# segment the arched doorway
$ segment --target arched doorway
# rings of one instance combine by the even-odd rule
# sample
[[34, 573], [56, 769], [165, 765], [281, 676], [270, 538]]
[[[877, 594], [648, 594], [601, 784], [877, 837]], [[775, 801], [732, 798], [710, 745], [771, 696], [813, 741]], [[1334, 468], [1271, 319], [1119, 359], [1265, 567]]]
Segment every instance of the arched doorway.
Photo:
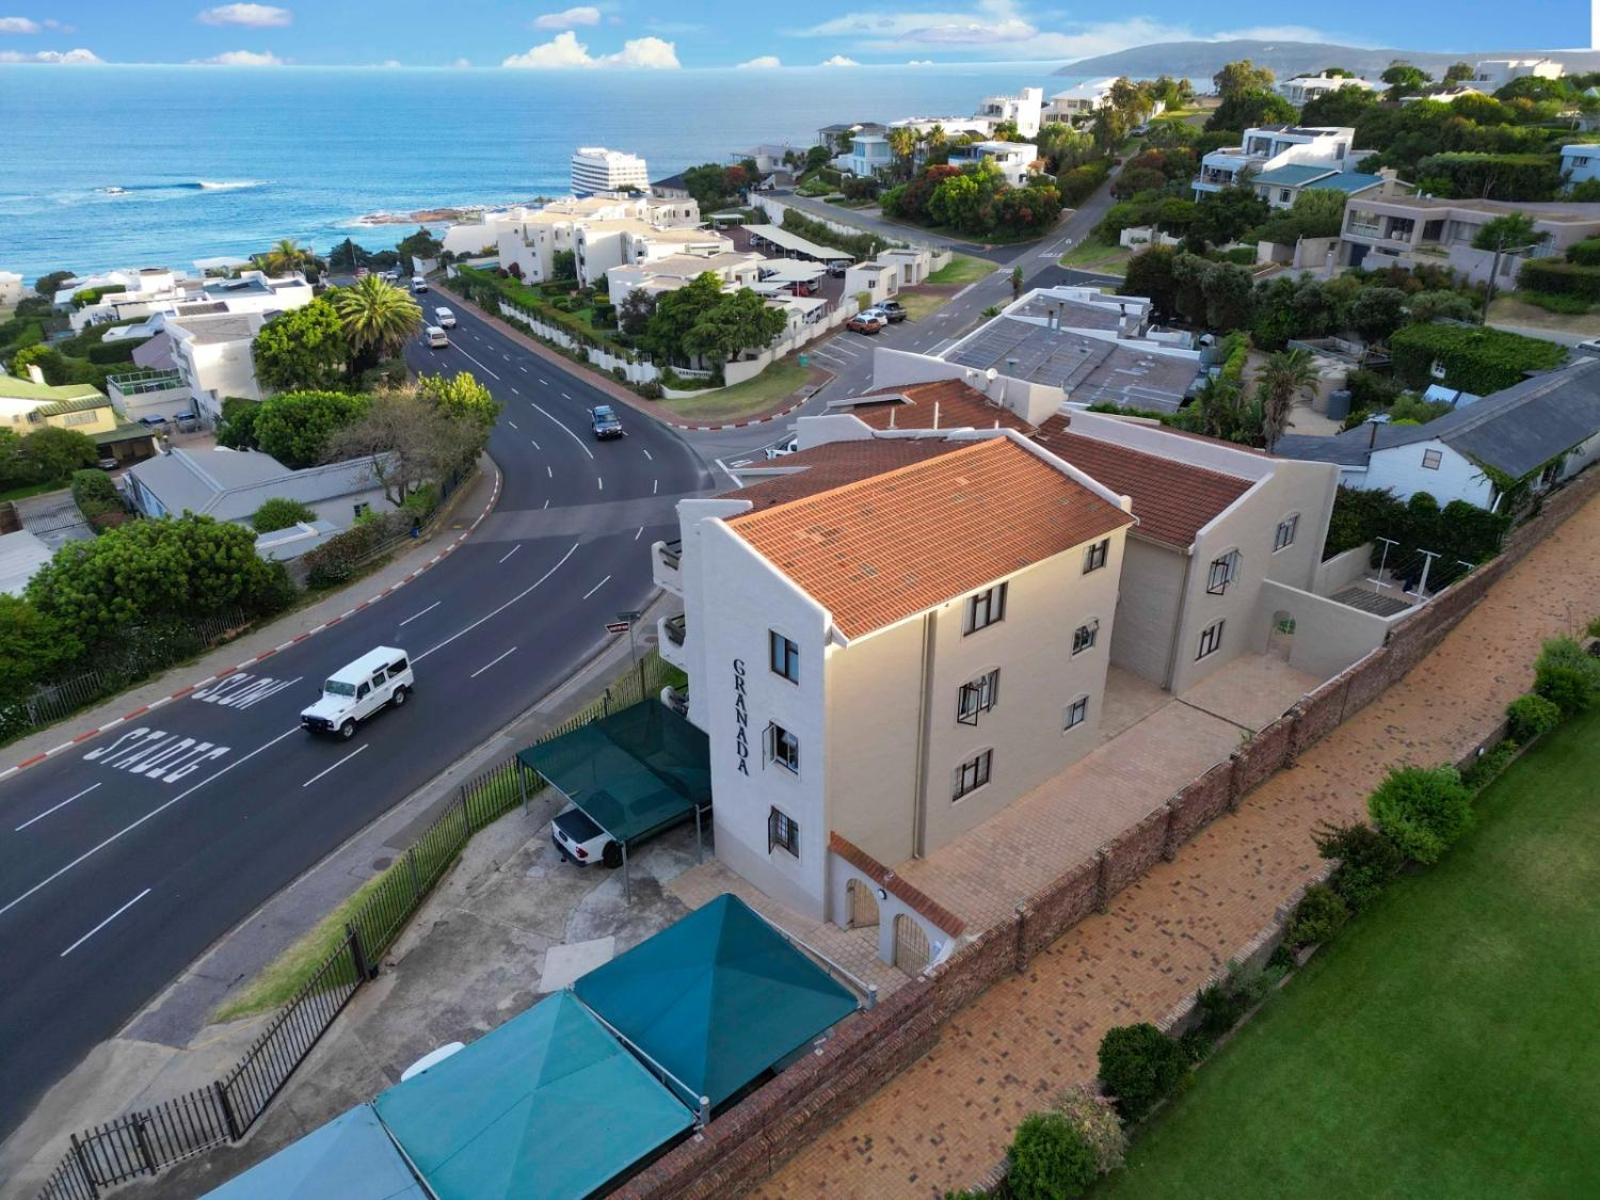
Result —
[[880, 919], [878, 901], [872, 886], [860, 879], [850, 879], [847, 884], [847, 928], [852, 929], [879, 925]]
[[1268, 656], [1275, 657], [1287, 663], [1291, 658], [1295, 634], [1296, 622], [1292, 614], [1284, 610], [1279, 610], [1273, 615], [1267, 648]]
[[928, 965], [930, 955], [928, 938], [923, 928], [906, 913], [896, 915], [893, 926], [894, 935], [893, 944], [894, 965], [908, 975], [915, 976], [925, 970]]

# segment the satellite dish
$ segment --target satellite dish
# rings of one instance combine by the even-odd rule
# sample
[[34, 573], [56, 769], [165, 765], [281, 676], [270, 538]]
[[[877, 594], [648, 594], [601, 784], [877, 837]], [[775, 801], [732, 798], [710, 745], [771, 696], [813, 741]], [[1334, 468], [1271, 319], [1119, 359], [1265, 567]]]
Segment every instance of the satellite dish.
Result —
[[998, 372], [995, 368], [991, 367], [985, 371], [985, 377], [988, 382], [993, 383], [998, 377]]

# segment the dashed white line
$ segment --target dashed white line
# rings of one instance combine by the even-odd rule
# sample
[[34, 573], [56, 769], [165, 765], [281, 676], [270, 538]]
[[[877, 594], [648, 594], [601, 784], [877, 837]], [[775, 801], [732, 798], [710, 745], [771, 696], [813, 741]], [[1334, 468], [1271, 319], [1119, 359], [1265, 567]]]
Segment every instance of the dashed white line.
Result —
[[435, 601], [434, 603], [409, 617], [399, 623], [401, 627], [425, 615], [441, 605], [442, 601]]
[[639, 540], [645, 527], [640, 526], [636, 532], [635, 541]]
[[580, 436], [562, 422], [536, 403], [531, 405], [543, 415], [555, 423], [577, 442], [592, 461], [595, 457], [594, 453]]
[[581, 599], [588, 600], [610, 580], [611, 576], [609, 574], [586, 593]]
[[513, 546], [511, 550], [506, 553], [498, 562], [502, 564], [515, 554], [521, 547], [523, 543], [518, 543]]
[[458, 346], [461, 354], [477, 365], [494, 379], [499, 380], [500, 376], [475, 357], [462, 348]]
[[301, 785], [302, 789], [307, 788], [325, 776], [363, 752], [371, 743], [363, 745], [348, 755], [333, 764], [306, 781]]
[[108, 925], [115, 919], [149, 894], [152, 889], [147, 888], [123, 905], [88, 932], [61, 953], [60, 957], [64, 958], [78, 948], [93, 936]]
[[524, 373], [529, 373], [528, 368], [524, 365], [519, 365], [519, 369]]
[[530, 437], [530, 441], [533, 446], [536, 450], [543, 450], [537, 440]]
[[549, 464], [547, 464], [547, 476], [553, 480], [553, 467]]
[[550, 499], [546, 498], [542, 507], [544, 509], [548, 509], [550, 505]]
[[509, 426], [514, 430], [518, 430], [519, 428], [514, 421], [508, 421]]
[[[495, 609], [424, 652], [413, 656], [413, 662], [421, 660], [441, 649], [503, 612], [533, 592], [554, 574], [578, 549], [580, 543], [575, 542], [561, 559], [531, 585]], [[3, 915], [4, 909], [0, 909], [0, 915]]]
[[648, 450], [643, 447], [640, 447], [643, 453], [647, 460], [653, 461], [653, 457]]
[[520, 391], [513, 385], [511, 389], [514, 395], [520, 395]]
[[47, 809], [15, 828], [14, 832], [20, 832], [38, 821], [71, 803], [77, 799], [99, 788], [102, 784], [97, 782], [89, 787]]
[[652, 495], [657, 494], [660, 480], [656, 479], [652, 481]]
[[597, 476], [597, 480], [598, 490], [603, 490], [604, 484], [602, 476]]
[[564, 399], [571, 400], [572, 398], [569, 393], [562, 392], [561, 394]]
[[516, 646], [508, 650], [470, 675], [469, 678], [475, 679], [476, 678], [516, 651]]

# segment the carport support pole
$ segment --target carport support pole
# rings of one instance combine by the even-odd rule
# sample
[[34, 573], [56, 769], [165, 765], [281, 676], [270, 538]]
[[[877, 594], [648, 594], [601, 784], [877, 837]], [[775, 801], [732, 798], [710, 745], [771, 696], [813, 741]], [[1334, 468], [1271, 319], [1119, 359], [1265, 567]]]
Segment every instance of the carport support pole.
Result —
[[695, 804], [695, 819], [697, 835], [697, 865], [703, 863], [703, 845], [702, 822], [701, 812], [698, 803]]
[[526, 776], [526, 768], [518, 759], [517, 766], [523, 811], [526, 816], [529, 806], [529, 794]]
[[709, 1098], [702, 1095], [699, 1099], [699, 1111], [698, 1115], [700, 1127], [703, 1128], [709, 1124], [710, 1116], [710, 1103]]
[[621, 841], [624, 879], [625, 903], [631, 906], [631, 880], [626, 841]]

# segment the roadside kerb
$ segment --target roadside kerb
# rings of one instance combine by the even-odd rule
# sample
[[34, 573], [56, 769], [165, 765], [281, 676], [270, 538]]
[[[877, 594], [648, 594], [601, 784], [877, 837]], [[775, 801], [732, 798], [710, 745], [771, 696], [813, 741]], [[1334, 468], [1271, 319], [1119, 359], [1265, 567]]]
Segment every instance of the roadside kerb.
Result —
[[494, 481], [490, 496], [476, 517], [453, 541], [398, 581], [316, 626], [253, 656], [89, 730], [83, 731], [57, 746], [35, 754], [0, 771], [0, 781], [78, 746], [82, 743], [176, 700], [182, 699], [194, 691], [236, 673], [247, 670], [258, 663], [307, 640], [391, 595], [447, 557], [465, 542], [494, 508], [501, 492], [503, 476], [498, 467], [485, 456], [494, 471]]

